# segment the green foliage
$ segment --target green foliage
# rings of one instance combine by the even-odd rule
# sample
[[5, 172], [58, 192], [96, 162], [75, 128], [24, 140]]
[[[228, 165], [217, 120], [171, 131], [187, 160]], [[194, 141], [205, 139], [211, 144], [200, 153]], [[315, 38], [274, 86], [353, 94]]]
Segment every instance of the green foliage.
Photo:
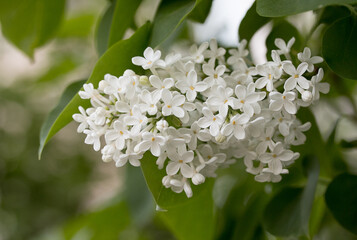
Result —
[[194, 8], [195, 4], [195, 0], [177, 0], [173, 1], [169, 0], [163, 0], [160, 5], [156, 15], [153, 23], [153, 27], [150, 41], [149, 45], [153, 47], [157, 46], [165, 40], [168, 36], [174, 32], [189, 14]]
[[314, 10], [325, 6], [337, 4], [352, 4], [357, 3], [357, 0], [302, 0], [298, 1], [292, 0], [257, 0], [257, 11], [259, 15], [267, 17], [279, 17], [291, 15], [311, 10]]
[[127, 205], [124, 201], [120, 201], [103, 209], [91, 213], [85, 214], [74, 219], [67, 224], [64, 229], [64, 236], [66, 240], [76, 239], [77, 237], [83, 239], [93, 240], [97, 239], [104, 240], [109, 240], [116, 239], [121, 235], [119, 234], [131, 225], [130, 216]]
[[[157, 170], [156, 158], [149, 153], [146, 153], [141, 162], [141, 167], [148, 186], [154, 198], [158, 208], [162, 211], [159, 215], [163, 218], [168, 226], [179, 240], [188, 240], [192, 239], [201, 240], [210, 240], [213, 236], [213, 226], [214, 226], [212, 189], [213, 187], [213, 180], [206, 180], [205, 184], [191, 187], [194, 193], [193, 198], [188, 198], [184, 192], [178, 194], [169, 189], [165, 188], [162, 184], [162, 178], [166, 175], [164, 170]], [[187, 213], [189, 213], [190, 221], [187, 221]]]
[[0, 1], [0, 19], [4, 36], [16, 46], [31, 58], [33, 58], [34, 50], [43, 45], [53, 37], [57, 30], [61, 22], [63, 16], [65, 5], [65, 0], [54, 0], [50, 1], [44, 0], [20, 0], [16, 1]]
[[[66, 89], [62, 95], [60, 100], [56, 107], [52, 110], [43, 124], [41, 129], [40, 136], [40, 145], [38, 155], [40, 159], [44, 147], [51, 137], [55, 135], [58, 131], [68, 124], [72, 119], [72, 112], [76, 112], [77, 108], [73, 105], [69, 104], [73, 101], [74, 97], [85, 82], [84, 80], [70, 84]], [[87, 103], [80, 98], [76, 100], [79, 104], [83, 104], [85, 106], [89, 104]]]
[[134, 23], [134, 19], [135, 13], [138, 7], [141, 2], [141, 0], [133, 0], [129, 1], [123, 0], [116, 0], [115, 3], [115, 7], [112, 19], [108, 43], [108, 48], [110, 47], [118, 41], [122, 39], [126, 30], [130, 27], [135, 25]]
[[96, 45], [97, 51], [100, 57], [106, 50], [107, 50], [108, 46], [110, 31], [114, 12], [115, 8], [115, 1], [112, 1], [108, 6], [106, 10], [99, 21], [98, 22], [96, 29]]
[[264, 218], [263, 222], [267, 230], [271, 233], [277, 236], [288, 236], [295, 235], [300, 236], [302, 233], [308, 235], [309, 231], [308, 227], [309, 219], [312, 206], [314, 199], [319, 173], [319, 168], [318, 161], [314, 158], [307, 158], [307, 174], [308, 180], [306, 186], [302, 188], [287, 187], [282, 190], [276, 195], [272, 199], [267, 206], [264, 212]]
[[325, 196], [326, 203], [329, 209], [332, 213], [335, 218], [342, 226], [357, 235], [357, 204], [356, 206], [357, 198], [357, 191], [356, 193], [357, 185], [357, 176], [345, 173], [336, 177], [329, 185], [326, 191]]
[[72, 17], [66, 20], [65, 21], [60, 29], [58, 34], [58, 38], [71, 38], [75, 37], [80, 38], [84, 38], [88, 37], [91, 33], [93, 25], [95, 21], [95, 16], [94, 18], [93, 14], [87, 13], [82, 13], [84, 14], [79, 14]]
[[357, 14], [352, 14], [351, 16], [340, 19], [333, 23], [326, 31], [323, 38], [322, 47], [322, 53], [325, 60], [329, 67], [336, 73], [342, 77], [349, 79], [357, 79], [357, 70], [356, 66], [357, 58]]
[[204, 23], [206, 19], [209, 14], [212, 4], [212, 0], [200, 0], [198, 1], [197, 2], [195, 8], [192, 10], [189, 16], [189, 19], [193, 20], [200, 23]]
[[245, 16], [240, 24], [238, 34], [239, 32], [239, 37], [242, 41], [242, 39], [246, 39], [248, 41], [252, 38], [255, 33], [263, 26], [269, 22], [272, 19], [267, 17], [263, 17], [257, 14], [256, 9], [256, 2], [254, 2], [250, 9], [247, 12]]
[[[150, 26], [149, 22], [142, 27], [129, 39], [120, 41], [112, 46], [98, 61], [90, 77], [85, 83], [92, 83], [96, 86], [106, 73], [110, 73], [114, 75], [120, 75], [127, 69], [132, 68], [131, 58], [140, 54], [146, 47], [149, 35]], [[86, 106], [89, 102], [80, 98], [77, 93], [72, 99], [72, 97], [80, 88], [68, 90], [72, 94], [67, 94], [60, 102], [59, 106], [53, 111], [45, 122], [41, 131], [40, 138], [39, 158], [45, 145], [50, 139], [54, 135], [67, 124], [72, 121], [72, 115], [78, 111], [78, 106]], [[75, 86], [79, 87], [79, 84]]]

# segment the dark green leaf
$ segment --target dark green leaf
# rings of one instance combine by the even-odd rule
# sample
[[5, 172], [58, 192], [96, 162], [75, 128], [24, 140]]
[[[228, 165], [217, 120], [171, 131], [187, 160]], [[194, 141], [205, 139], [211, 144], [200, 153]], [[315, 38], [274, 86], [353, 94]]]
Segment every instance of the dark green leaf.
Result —
[[82, 239], [94, 240], [98, 239], [103, 240], [107, 240], [118, 239], [120, 233], [130, 226], [130, 217], [127, 205], [125, 202], [121, 201], [121, 202], [115, 204], [98, 211], [90, 213], [80, 216], [75, 219], [71, 220], [64, 228], [64, 237], [66, 240], [77, 239], [80, 235]]
[[[147, 46], [150, 32], [150, 24], [148, 23], [137, 30], [137, 32], [132, 37], [126, 40], [122, 40], [112, 46], [97, 62], [90, 77], [86, 83], [93, 83], [96, 88], [99, 82], [99, 81], [103, 79], [105, 74], [110, 73], [110, 74], [120, 76], [126, 69], [141, 70], [131, 63], [131, 58], [135, 56], [141, 55], [144, 50]], [[60, 105], [62, 110], [59, 115], [52, 114], [54, 115], [44, 123], [40, 136], [40, 141], [39, 158], [45, 145], [49, 140], [49, 139], [70, 122], [72, 121], [72, 115], [77, 112], [80, 105], [85, 106], [88, 102], [81, 99], [77, 93], [66, 106]], [[60, 111], [56, 111], [57, 114]]]
[[328, 5], [341, 4], [350, 4], [357, 3], [357, 0], [298, 0], [300, 1], [292, 0], [257, 0], [257, 11], [259, 15], [269, 17], [280, 17], [289, 15], [293, 15], [299, 13], [320, 8]]
[[355, 140], [351, 141], [341, 140], [340, 145], [342, 148], [357, 148], [357, 140]]
[[302, 47], [302, 43], [301, 36], [296, 28], [286, 20], [282, 20], [275, 23], [271, 32], [268, 36], [266, 40], [267, 52], [267, 58], [271, 60], [271, 50], [277, 49], [274, 42], [276, 38], [280, 38], [287, 42], [293, 37], [295, 37], [295, 42], [293, 46], [292, 47], [292, 54], [296, 54], [300, 51]]
[[153, 24], [153, 28], [150, 42], [150, 46], [155, 47], [161, 43], [172, 33], [173, 33], [189, 14], [193, 9], [195, 5], [195, 0], [163, 0], [160, 5], [154, 20]]
[[310, 214], [314, 199], [317, 182], [319, 174], [319, 167], [317, 159], [312, 157], [307, 159], [306, 165], [308, 177], [308, 181], [305, 188], [290, 188], [292, 187], [285, 188], [276, 195], [272, 199], [267, 206], [264, 212], [264, 217], [263, 222], [267, 231], [277, 236], [282, 236], [299, 235], [303, 234], [308, 235], [309, 231], [308, 227]]
[[114, 14], [113, 12], [112, 22], [110, 28], [108, 47], [110, 47], [115, 43], [123, 38], [125, 32], [134, 22], [134, 18], [136, 11], [140, 4], [142, 0], [129, 0], [131, 1], [123, 0], [116, 0]]
[[357, 235], [357, 190], [357, 176], [345, 173], [338, 176], [331, 182], [326, 191], [325, 195], [325, 199], [327, 206], [330, 210], [337, 221], [345, 228]]
[[[74, 98], [74, 97], [81, 88], [85, 82], [85, 80], [84, 80], [73, 83], [67, 87], [61, 97], [59, 102], [56, 107], [52, 110], [44, 122], [41, 129], [40, 136], [40, 144], [38, 156], [41, 157], [42, 151], [45, 145], [54, 134], [56, 133], [71, 121], [72, 121], [72, 114], [78, 110], [78, 105], [82, 105], [86, 106], [87, 102], [83, 100]], [[76, 106], [69, 104], [74, 101], [75, 101], [79, 104]]]
[[162, 184], [162, 178], [166, 175], [166, 171], [163, 169], [159, 170], [156, 164], [156, 157], [147, 152], [141, 161], [141, 167], [148, 186], [158, 206], [163, 211], [159, 213], [171, 230], [179, 240], [191, 240], [189, 239], [201, 240], [212, 239], [213, 233], [214, 218], [213, 213], [214, 207], [212, 195], [213, 181], [210, 179], [206, 179], [206, 182], [198, 186], [191, 185], [194, 197], [188, 198], [184, 192], [176, 193], [169, 189], [165, 188]]
[[117, 1], [113, 1], [108, 7], [103, 15], [99, 21], [97, 26], [96, 29], [96, 45], [97, 51], [100, 57], [108, 48], [109, 36], [115, 7], [115, 2]]
[[351, 13], [351, 12], [346, 6], [342, 6], [336, 5], [334, 6], [328, 6], [324, 8], [319, 20], [319, 23], [328, 24], [328, 25], [341, 18], [349, 16]]
[[263, 26], [270, 21], [270, 18], [264, 17], [262, 17], [256, 13], [256, 2], [254, 2], [254, 3], [251, 7], [247, 12], [245, 16], [241, 22], [239, 28], [239, 39], [246, 39], [248, 42], [252, 38], [255, 33]]
[[328, 65], [334, 72], [342, 77], [350, 79], [357, 79], [357, 70], [356, 66], [357, 58], [357, 15], [353, 15], [341, 19], [333, 23], [326, 31], [323, 37], [322, 46], [322, 53], [325, 60]]
[[2, 31], [5, 37], [30, 57], [33, 58], [34, 49], [43, 45], [53, 37], [59, 26], [63, 16], [65, 4], [65, 0], [53, 0], [49, 1], [45, 0], [20, 0], [16, 1], [0, 1], [0, 18]]
[[212, 2], [212, 0], [199, 0], [196, 5], [194, 9], [191, 12], [188, 18], [197, 22], [204, 23], [206, 19], [209, 14], [211, 8]]

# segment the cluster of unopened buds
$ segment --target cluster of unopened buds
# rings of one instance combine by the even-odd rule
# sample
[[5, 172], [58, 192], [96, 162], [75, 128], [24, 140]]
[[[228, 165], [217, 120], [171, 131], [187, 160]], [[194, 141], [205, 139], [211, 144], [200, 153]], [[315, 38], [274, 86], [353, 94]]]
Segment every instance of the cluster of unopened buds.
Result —
[[310, 122], [302, 123], [295, 116], [299, 107], [307, 107], [319, 99], [321, 93], [329, 92], [329, 84], [321, 82], [324, 73], [321, 68], [317, 70], [314, 65], [323, 61], [322, 57], [312, 56], [308, 47], [294, 59], [298, 63], [294, 65], [290, 55], [290, 49], [294, 42], [292, 38], [287, 44], [281, 39], [276, 39], [275, 43], [278, 49], [271, 52], [272, 61], [256, 66], [249, 63], [245, 40], [239, 43], [238, 49], [230, 49], [226, 60], [226, 50], [217, 46], [217, 42], [213, 39], [209, 43], [205, 42], [199, 46], [193, 45], [187, 53], [171, 53], [161, 60], [161, 52], [148, 47], [144, 52], [144, 57], [133, 57], [132, 63], [142, 67], [149, 74], [139, 75], [129, 69], [120, 77], [106, 74], [97, 89], [90, 83], [84, 85], [84, 91], [78, 92], [81, 98], [90, 100], [92, 106], [86, 109], [79, 107], [80, 113], [73, 115], [74, 120], [80, 123], [77, 131], [86, 134], [85, 143], [92, 144], [96, 151], [101, 150], [103, 161], [115, 161], [117, 168], [128, 163], [138, 167], [143, 160], [143, 154], [148, 151], [157, 158], [156, 165], [167, 174], [162, 180], [163, 185], [178, 193], [184, 191], [189, 198], [193, 195], [191, 186], [204, 183], [207, 177], [216, 177], [216, 170], [230, 165], [238, 159], [243, 159], [247, 172], [255, 175], [256, 182], [277, 182], [281, 180], [281, 174], [288, 174], [287, 166], [291, 164], [299, 157], [299, 153], [290, 150], [290, 145], [302, 145], [306, 139], [304, 134], [311, 126]]

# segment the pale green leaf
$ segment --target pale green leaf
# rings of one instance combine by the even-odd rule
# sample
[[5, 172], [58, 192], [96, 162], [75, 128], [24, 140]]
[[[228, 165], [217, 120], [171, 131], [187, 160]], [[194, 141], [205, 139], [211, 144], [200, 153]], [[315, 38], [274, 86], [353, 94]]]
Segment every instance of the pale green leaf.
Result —
[[30, 57], [33, 58], [34, 49], [43, 45], [54, 36], [62, 20], [65, 6], [65, 0], [19, 0], [15, 1], [0, 1], [0, 18], [3, 35], [17, 47]]

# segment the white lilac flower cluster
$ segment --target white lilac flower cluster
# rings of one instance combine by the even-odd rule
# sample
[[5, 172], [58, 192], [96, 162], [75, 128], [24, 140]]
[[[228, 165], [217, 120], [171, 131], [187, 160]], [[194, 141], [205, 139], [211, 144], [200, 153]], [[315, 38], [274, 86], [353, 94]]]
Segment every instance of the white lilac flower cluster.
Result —
[[272, 61], [256, 66], [247, 63], [248, 50], [245, 49], [247, 43], [244, 39], [236, 49], [230, 49], [226, 60], [226, 49], [218, 47], [215, 40], [192, 46], [189, 53], [184, 55], [172, 53], [161, 59], [161, 52], [148, 47], [144, 52], [144, 57], [136, 57], [132, 59], [133, 64], [140, 66], [149, 74], [139, 75], [131, 70], [126, 70], [122, 76], [118, 77], [106, 74], [96, 90], [91, 83], [84, 85], [84, 91], [78, 92], [81, 98], [90, 100], [92, 107], [85, 109], [79, 106], [80, 114], [73, 114], [74, 120], [80, 123], [77, 131], [86, 134], [85, 144], [93, 144], [94, 150], [101, 151], [103, 161], [115, 161], [118, 168], [129, 162], [132, 166], [139, 166], [145, 152], [150, 151], [157, 159], [156, 163], [159, 169], [165, 168], [167, 174], [162, 180], [163, 185], [178, 193], [184, 191], [188, 197], [192, 196], [191, 183], [195, 185], [202, 184], [207, 177], [216, 177], [216, 169], [228, 166], [242, 157], [248, 173], [255, 174], [256, 182], [277, 182], [281, 180], [281, 174], [289, 173], [286, 167], [299, 157], [299, 153], [289, 150], [290, 146], [303, 144], [306, 139], [304, 132], [310, 128], [311, 123], [301, 123], [295, 116], [299, 107], [307, 107], [320, 98], [320, 92], [325, 93], [329, 91], [329, 83], [321, 83], [324, 71], [320, 68], [314, 76], [315, 64], [324, 61], [321, 57], [311, 57], [311, 50], [307, 48], [296, 56], [299, 62], [296, 68], [291, 60], [290, 51], [294, 38], [286, 44], [282, 39], [276, 39], [275, 43], [278, 49], [271, 52]]

